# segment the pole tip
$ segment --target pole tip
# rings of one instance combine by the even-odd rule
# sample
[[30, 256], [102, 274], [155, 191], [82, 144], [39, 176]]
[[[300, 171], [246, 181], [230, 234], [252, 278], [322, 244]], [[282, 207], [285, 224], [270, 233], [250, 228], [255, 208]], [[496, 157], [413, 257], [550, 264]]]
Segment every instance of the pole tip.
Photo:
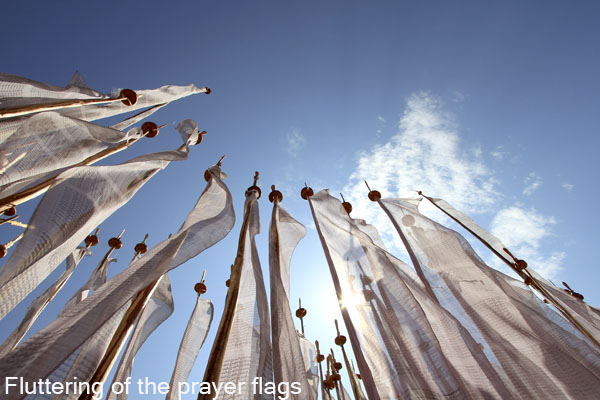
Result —
[[253, 185], [246, 190], [246, 194], [247, 194], [252, 191], [256, 191], [258, 195], [257, 198], [260, 198], [261, 196], [261, 190], [257, 185], [257, 184], [259, 177], [259, 172], [255, 170], [255, 174], [253, 180]]

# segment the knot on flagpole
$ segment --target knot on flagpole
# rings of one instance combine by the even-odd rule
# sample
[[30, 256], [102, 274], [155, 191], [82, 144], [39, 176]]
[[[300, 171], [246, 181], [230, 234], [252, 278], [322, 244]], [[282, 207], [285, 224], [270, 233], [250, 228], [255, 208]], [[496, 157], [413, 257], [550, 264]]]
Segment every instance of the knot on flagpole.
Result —
[[314, 195], [314, 192], [312, 188], [307, 186], [306, 182], [304, 188], [301, 189], [301, 196], [304, 200], [308, 200], [308, 198]]
[[122, 103], [126, 105], [127, 106], [132, 106], [136, 104], [137, 102], [138, 97], [136, 93], [136, 92], [130, 89], [122, 89], [119, 95], [119, 98], [122, 99]]

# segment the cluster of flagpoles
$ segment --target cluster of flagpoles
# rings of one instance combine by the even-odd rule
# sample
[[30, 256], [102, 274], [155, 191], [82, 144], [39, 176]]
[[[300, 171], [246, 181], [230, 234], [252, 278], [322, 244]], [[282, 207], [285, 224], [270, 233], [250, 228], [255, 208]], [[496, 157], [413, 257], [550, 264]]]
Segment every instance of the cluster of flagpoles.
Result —
[[[464, 227], [518, 274], [524, 284], [487, 267], [461, 236], [420, 214], [416, 199], [383, 199], [380, 192], [368, 188], [368, 199], [377, 203], [390, 219], [410, 257], [412, 268], [386, 251], [374, 227], [351, 217], [352, 205], [304, 185], [299, 195], [307, 200], [330, 273], [348, 337], [342, 335], [337, 320], [333, 320], [341, 358], [307, 339], [303, 320], [308, 314], [300, 299], [295, 315], [300, 321], [300, 332], [296, 329], [290, 304], [290, 264], [294, 250], [307, 230], [280, 206], [284, 195], [273, 186], [268, 198], [273, 205], [269, 233], [270, 300], [267, 295], [255, 239], [260, 230], [258, 171], [246, 192], [242, 224], [223, 311], [202, 379], [214, 387], [227, 382], [246, 383], [233, 399], [309, 399], [484, 398], [551, 397], [589, 398], [600, 389], [600, 311], [583, 302], [583, 296], [569, 288], [561, 290], [537, 274], [522, 260], [516, 258], [499, 240], [443, 200], [420, 195]], [[107, 271], [113, 253], [123, 247], [122, 233], [108, 241], [109, 248], [90, 278], [65, 306], [56, 320], [21, 344], [29, 328], [65, 284], [86, 254], [99, 242], [97, 227], [113, 212], [125, 204], [146, 181], [172, 161], [186, 160], [190, 146], [200, 143], [204, 134], [193, 120], [183, 120], [177, 127], [185, 144], [175, 150], [144, 155], [119, 165], [96, 167], [90, 165], [129, 146], [141, 138], [156, 136], [161, 126], [147, 122], [125, 133], [121, 130], [144, 119], [169, 102], [194, 93], [210, 93], [209, 88], [170, 87], [147, 91], [124, 90], [113, 99], [81, 85], [70, 91], [11, 76], [0, 75], [8, 93], [37, 93], [39, 100], [15, 96], [0, 113], [0, 141], [3, 175], [0, 179], [0, 224], [10, 224], [26, 230], [0, 248], [2, 258], [18, 242], [0, 272], [0, 317], [4, 317], [66, 259], [66, 271], [30, 305], [22, 322], [0, 347], [0, 376], [18, 376], [30, 383], [45, 378], [57, 383], [80, 379], [88, 385], [72, 399], [89, 400], [98, 397], [92, 388], [104, 384], [123, 351], [110, 388], [123, 384], [130, 376], [134, 357], [149, 335], [174, 312], [168, 272], [224, 238], [234, 226], [233, 202], [220, 168], [223, 158], [205, 172], [206, 187], [178, 231], [149, 250], [145, 238], [135, 245], [133, 259], [124, 271], [107, 281]], [[180, 345], [167, 399], [179, 399], [213, 320], [213, 304], [200, 296], [206, 293], [205, 272], [194, 287], [198, 298]], [[65, 156], [46, 162], [36, 151], [28, 129], [47, 129], [54, 151]], [[150, 108], [108, 128], [88, 122], [146, 106]], [[44, 194], [28, 224], [17, 221], [16, 206]], [[7, 382], [0, 382], [0, 390], [10, 399], [22, 399], [26, 394], [8, 390]], [[226, 397], [210, 390], [196, 393], [199, 400]], [[84, 150], [69, 134], [94, 143]], [[344, 369], [353, 394], [348, 393], [341, 382]], [[106, 398], [124, 400], [127, 394], [112, 391]], [[359, 374], [346, 351], [349, 342]], [[528, 289], [532, 287], [542, 296], [543, 303]]]

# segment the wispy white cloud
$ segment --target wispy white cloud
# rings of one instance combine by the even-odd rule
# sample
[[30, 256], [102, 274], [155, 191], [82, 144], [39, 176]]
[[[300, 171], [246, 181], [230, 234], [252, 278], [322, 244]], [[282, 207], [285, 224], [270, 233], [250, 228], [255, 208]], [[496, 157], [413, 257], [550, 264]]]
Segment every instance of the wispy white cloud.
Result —
[[561, 187], [567, 191], [567, 192], [571, 192], [574, 188], [574, 185], [566, 182], [565, 182], [561, 184]]
[[497, 146], [495, 150], [491, 152], [489, 154], [497, 160], [503, 160], [509, 153], [506, 151], [504, 151], [504, 147], [502, 146]]
[[461, 91], [455, 90], [452, 94], [452, 100], [453, 102], [457, 102], [459, 103], [464, 101], [467, 99], [467, 95]]
[[[482, 152], [470, 145], [462, 143], [453, 115], [445, 111], [440, 99], [428, 93], [419, 93], [411, 96], [408, 100], [406, 109], [399, 122], [399, 130], [387, 143], [377, 145], [359, 154], [356, 167], [343, 190], [345, 197], [354, 205], [353, 217], [364, 219], [378, 227], [384, 241], [389, 248], [402, 251], [402, 246], [390, 222], [377, 206], [367, 199], [367, 188], [362, 180], [367, 180], [372, 189], [379, 190], [384, 197], [416, 197], [416, 191], [421, 190], [430, 196], [441, 197], [468, 214], [485, 213], [495, 215], [497, 209], [503, 209], [496, 214], [494, 229], [503, 234], [512, 233], [505, 244], [513, 244], [521, 258], [530, 260], [542, 272], [552, 275], [557, 272], [565, 255], [559, 251], [545, 256], [541, 253], [540, 244], [544, 238], [548, 236], [555, 221], [552, 217], [545, 217], [533, 210], [526, 210], [521, 207], [501, 208], [503, 199], [498, 190], [498, 180], [494, 171], [484, 164]], [[445, 220], [436, 209], [427, 202], [423, 202], [420, 207], [423, 213], [438, 219]], [[500, 221], [509, 221], [520, 226], [512, 232]], [[534, 175], [530, 184], [540, 182], [533, 190], [541, 185], [541, 178]], [[499, 159], [508, 153], [499, 147]]]
[[542, 184], [543, 182], [542, 178], [535, 173], [536, 172], [532, 172], [524, 179], [524, 183], [526, 186], [523, 191], [523, 195], [527, 196], [531, 196]]
[[564, 252], [553, 252], [548, 255], [543, 255], [540, 250], [541, 243], [544, 239], [552, 234], [552, 228], [556, 223], [555, 218], [543, 216], [534, 209], [525, 209], [521, 207], [513, 206], [502, 209], [497, 213], [492, 222], [492, 233], [499, 237], [502, 241], [511, 251], [517, 257], [525, 260], [538, 272], [545, 277], [552, 278], [556, 276], [566, 255]]
[[286, 136], [287, 145], [286, 150], [287, 152], [294, 157], [297, 157], [301, 150], [305, 147], [306, 143], [306, 138], [299, 130], [294, 128]]
[[378, 116], [377, 119], [377, 126], [376, 133], [377, 137], [380, 137], [380, 135], [383, 131], [383, 129], [387, 126], [387, 122], [385, 118], [382, 116]]

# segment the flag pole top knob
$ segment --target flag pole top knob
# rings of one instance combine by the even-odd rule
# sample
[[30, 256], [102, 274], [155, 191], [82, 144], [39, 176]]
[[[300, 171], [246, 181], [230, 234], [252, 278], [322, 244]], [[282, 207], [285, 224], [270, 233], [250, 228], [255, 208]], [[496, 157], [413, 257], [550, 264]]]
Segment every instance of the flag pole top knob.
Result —
[[515, 267], [516, 265], [517, 270], [521, 271], [527, 268], [527, 262], [521, 259], [517, 259], [515, 262]]
[[300, 319], [303, 319], [307, 314], [307, 310], [301, 306], [301, 299], [299, 299], [299, 307], [296, 311], [296, 317]]
[[307, 310], [304, 308], [301, 307], [296, 310], [296, 317], [301, 319], [305, 317], [307, 314]]
[[283, 198], [283, 196], [281, 192], [275, 189], [275, 185], [272, 185], [271, 188], [271, 193], [270, 193], [268, 198], [271, 203], [273, 203], [276, 198], [278, 202], [281, 202]]
[[329, 390], [331, 390], [335, 388], [335, 383], [333, 379], [333, 376], [328, 376], [323, 382], [324, 386]]
[[206, 293], [207, 289], [206, 285], [203, 282], [199, 282], [194, 285], [194, 289], [198, 294], [199, 295]]
[[341, 346], [343, 346], [345, 344], [347, 340], [345, 336], [343, 335], [338, 335], [335, 339], [335, 341], [336, 345]]
[[0, 258], [4, 258], [5, 257], [7, 253], [7, 249], [5, 245], [1, 244], [0, 245]]
[[9, 208], [5, 210], [4, 210], [3, 214], [6, 216], [14, 216], [16, 213], [16, 208], [13, 206]]
[[108, 244], [111, 248], [117, 249], [117, 250], [121, 248], [123, 244], [121, 239], [120, 238], [122, 234], [122, 233], [117, 237], [113, 237], [109, 239]]
[[143, 254], [147, 252], [147, 246], [145, 243], [149, 235], [147, 234], [146, 234], [142, 242], [136, 244], [134, 251], [138, 254]]
[[373, 202], [375, 202], [381, 199], [381, 194], [380, 192], [375, 190], [371, 190], [368, 194], [368, 198]]
[[208, 87], [204, 87], [205, 93], [206, 94], [208, 95], [212, 93], [212, 90]]
[[352, 207], [351, 203], [345, 201], [344, 197], [342, 193], [340, 193], [340, 195], [342, 198], [342, 205], [344, 209], [347, 213], [349, 216], [352, 211]]
[[301, 196], [304, 200], [308, 200], [308, 197], [310, 197], [314, 195], [314, 192], [312, 188], [307, 186], [305, 182], [305, 186], [301, 189]]
[[159, 132], [159, 128], [157, 124], [153, 122], [148, 121], [144, 123], [143, 123], [141, 127], [143, 133], [145, 137], [152, 138], [156, 137], [157, 136]]
[[99, 243], [99, 241], [98, 237], [95, 232], [94, 234], [88, 235], [85, 239], [84, 241], [86, 245], [86, 246], [90, 247], [95, 246]]
[[372, 202], [375, 202], [381, 199], [381, 194], [380, 192], [375, 190], [371, 190], [371, 189], [366, 180], [364, 182], [369, 190], [368, 197]]
[[122, 98], [122, 103], [126, 105], [127, 106], [132, 106], [136, 104], [138, 96], [137, 96], [136, 92], [130, 89], [122, 89], [120, 93], [119, 97]]
[[[204, 173], [204, 178], [207, 182], [210, 180], [211, 176], [209, 169], [206, 169]], [[222, 162], [225, 157], [225, 155], [223, 155], [216, 164], [216, 166], [220, 167], [222, 166]]]

